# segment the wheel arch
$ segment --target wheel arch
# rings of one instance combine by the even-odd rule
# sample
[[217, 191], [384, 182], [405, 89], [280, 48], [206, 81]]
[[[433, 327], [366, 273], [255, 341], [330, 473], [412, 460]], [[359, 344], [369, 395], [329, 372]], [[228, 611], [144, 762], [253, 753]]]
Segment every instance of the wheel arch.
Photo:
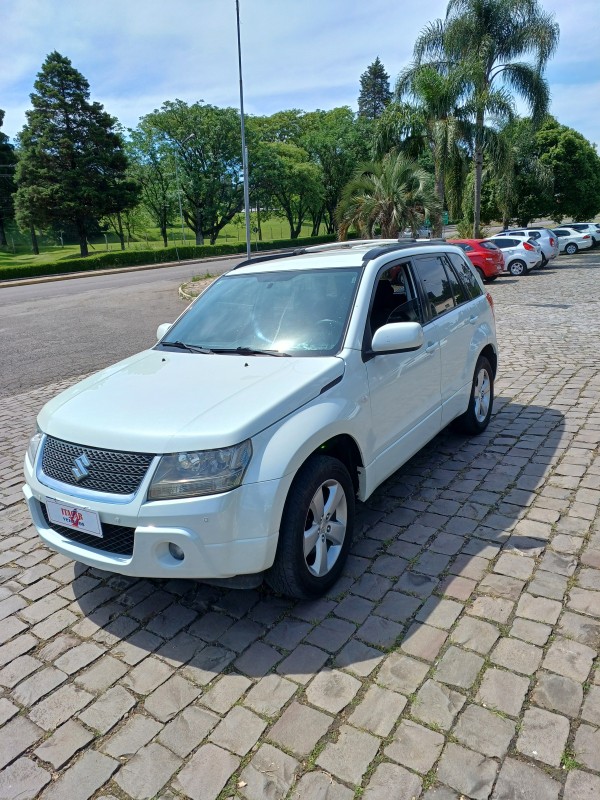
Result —
[[498, 357], [496, 352], [494, 348], [491, 344], [487, 344], [482, 350], [479, 355], [487, 358], [490, 363], [492, 367], [493, 373], [493, 377], [496, 377], [498, 362]]

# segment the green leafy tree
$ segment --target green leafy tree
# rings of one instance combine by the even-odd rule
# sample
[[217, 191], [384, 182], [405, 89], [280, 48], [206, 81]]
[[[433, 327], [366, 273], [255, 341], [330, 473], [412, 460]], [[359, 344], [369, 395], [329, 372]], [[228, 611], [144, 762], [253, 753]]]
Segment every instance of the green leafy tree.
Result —
[[393, 97], [389, 84], [389, 78], [379, 57], [374, 61], [360, 77], [360, 91], [358, 99], [358, 114], [372, 120], [379, 118]]
[[[11, 145], [7, 136], [0, 131], [0, 245], [7, 245], [6, 228], [8, 221], [12, 219], [14, 214], [13, 196], [16, 189], [14, 178], [15, 167], [17, 161], [13, 146]], [[0, 129], [2, 126], [5, 112], [0, 108]]]
[[160, 109], [142, 118], [141, 123], [150, 135], [156, 135], [163, 149], [171, 155], [179, 175], [173, 174], [173, 186], [178, 176], [182, 195], [183, 212], [186, 223], [194, 233], [197, 245], [202, 245], [206, 235], [213, 245], [220, 232], [243, 207], [243, 184], [239, 113], [234, 108], [220, 108], [200, 102], [189, 105], [180, 100], [165, 102]]
[[425, 218], [440, 211], [432, 177], [413, 160], [392, 151], [384, 156], [382, 160], [362, 165], [357, 170], [354, 177], [346, 186], [336, 213], [340, 241], [346, 239], [350, 228], [355, 226], [363, 237], [372, 238], [379, 231], [383, 238], [395, 238], [408, 226], [415, 235]]
[[87, 80], [72, 65], [70, 60], [54, 51], [46, 59], [34, 85], [35, 90], [31, 95], [32, 109], [26, 112], [27, 122], [19, 137], [19, 161], [16, 172], [17, 191], [15, 203], [17, 219], [21, 227], [32, 229], [34, 225], [42, 227], [70, 223], [76, 228], [82, 257], [88, 254], [87, 238], [90, 224], [101, 216], [122, 211], [135, 201], [135, 188], [126, 178], [127, 161], [122, 140], [117, 130], [117, 120], [104, 111], [102, 104], [89, 101], [90, 92]]
[[[462, 71], [465, 81], [464, 110], [470, 114], [475, 124], [473, 151], [474, 173], [474, 207], [473, 236], [479, 237], [483, 161], [486, 141], [485, 126], [486, 118], [493, 117], [507, 121], [513, 116], [513, 92], [523, 97], [530, 108], [535, 122], [540, 121], [547, 111], [549, 99], [548, 85], [543, 76], [543, 70], [558, 46], [559, 28], [552, 15], [542, 10], [537, 0], [449, 0], [445, 20], [439, 19], [428, 25], [418, 38], [414, 50], [414, 58], [417, 65], [428, 61], [442, 72], [450, 67]], [[527, 55], [533, 56], [532, 62], [518, 60]]]
[[548, 117], [535, 135], [540, 162], [552, 171], [554, 181], [552, 197], [546, 212], [555, 222], [559, 223], [566, 218], [571, 218], [576, 221], [585, 221], [594, 218], [600, 211], [600, 159], [594, 146], [580, 133], [566, 126], [559, 124], [553, 117]]

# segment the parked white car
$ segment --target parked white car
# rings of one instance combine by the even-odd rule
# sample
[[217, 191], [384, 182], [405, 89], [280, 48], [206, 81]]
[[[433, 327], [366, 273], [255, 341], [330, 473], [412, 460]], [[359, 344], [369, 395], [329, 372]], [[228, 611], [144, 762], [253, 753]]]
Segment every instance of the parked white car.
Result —
[[560, 252], [572, 255], [583, 249], [588, 249], [592, 247], [594, 242], [592, 236], [588, 233], [576, 230], [569, 227], [563, 226], [554, 230], [558, 238]]
[[560, 227], [565, 227], [583, 233], [588, 233], [592, 237], [593, 243], [592, 247], [600, 245], [600, 225], [597, 223], [588, 222], [578, 223], [570, 222], [563, 225]]
[[514, 276], [520, 276], [525, 274], [542, 264], [543, 258], [540, 245], [534, 239], [529, 239], [525, 240], [521, 238], [498, 234], [489, 239], [502, 251], [505, 261], [505, 265], [508, 272]]
[[472, 435], [486, 430], [492, 412], [494, 380], [498, 360], [493, 303], [460, 249], [449, 244], [409, 243], [388, 240], [309, 248], [296, 256], [256, 258], [219, 278], [172, 324], [161, 325], [158, 344], [82, 381], [45, 404], [25, 458], [25, 496], [34, 523], [44, 543], [73, 559], [104, 570], [141, 577], [231, 580], [229, 585], [258, 585], [264, 576], [275, 590], [296, 597], [318, 597], [340, 576], [352, 540], [355, 498], [365, 501], [380, 484], [454, 419]]
[[546, 266], [551, 260], [555, 259], [559, 252], [558, 240], [553, 230], [541, 227], [539, 228], [526, 228], [505, 230], [489, 238], [495, 240], [496, 236], [518, 238], [524, 241], [533, 240], [540, 245], [542, 256], [542, 262], [540, 266]]

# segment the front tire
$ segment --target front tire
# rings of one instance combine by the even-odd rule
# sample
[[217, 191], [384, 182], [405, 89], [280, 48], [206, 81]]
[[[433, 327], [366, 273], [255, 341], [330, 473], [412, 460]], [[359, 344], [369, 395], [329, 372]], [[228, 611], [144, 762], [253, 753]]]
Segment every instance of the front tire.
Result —
[[492, 413], [494, 394], [494, 379], [492, 367], [488, 359], [484, 356], [480, 356], [476, 365], [469, 402], [468, 410], [457, 419], [458, 426], [463, 432], [476, 435], [482, 433], [488, 426]]
[[572, 255], [576, 254], [578, 252], [578, 248], [577, 244], [573, 243], [568, 243], [565, 247], [565, 253]]
[[509, 273], [513, 276], [520, 276], [527, 273], [527, 267], [524, 261], [518, 259], [513, 261], [509, 265]]
[[319, 597], [329, 590], [340, 576], [350, 547], [354, 528], [355, 496], [352, 480], [344, 464], [337, 459], [324, 455], [314, 455], [299, 470], [293, 482], [284, 507], [275, 562], [265, 576], [267, 582], [275, 591], [297, 599], [311, 599]]

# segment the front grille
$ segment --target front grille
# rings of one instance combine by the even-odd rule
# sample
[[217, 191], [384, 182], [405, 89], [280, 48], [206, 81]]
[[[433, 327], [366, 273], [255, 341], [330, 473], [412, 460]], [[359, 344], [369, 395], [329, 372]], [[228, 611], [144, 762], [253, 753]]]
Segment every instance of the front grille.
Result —
[[49, 520], [45, 504], [41, 504], [42, 513], [48, 527], [70, 540], [109, 553], [129, 556], [133, 555], [134, 537], [134, 528], [104, 523], [101, 524], [103, 534], [101, 538], [57, 524]]
[[[42, 458], [42, 469], [45, 475], [59, 482], [84, 488], [89, 490], [122, 495], [131, 495], [138, 489], [153, 459], [152, 454], [107, 450], [75, 444], [48, 436], [45, 441]], [[82, 456], [86, 456], [89, 463], [87, 476], [77, 481], [72, 470], [76, 465], [74, 460]]]

